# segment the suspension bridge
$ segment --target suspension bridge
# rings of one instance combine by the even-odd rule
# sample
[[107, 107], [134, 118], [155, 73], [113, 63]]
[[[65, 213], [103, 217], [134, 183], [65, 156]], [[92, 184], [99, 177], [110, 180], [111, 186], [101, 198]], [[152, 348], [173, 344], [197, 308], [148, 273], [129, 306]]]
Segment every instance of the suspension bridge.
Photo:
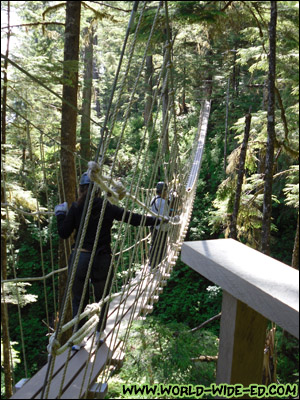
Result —
[[[148, 266], [148, 258], [147, 254], [149, 247], [146, 237], [142, 238], [137, 245], [131, 247], [131, 251], [139, 250], [141, 254], [145, 254], [144, 262], [136, 273], [131, 273], [131, 265], [126, 268], [127, 275], [135, 275], [128, 278], [126, 283], [120, 292], [110, 294], [109, 298], [104, 300], [109, 301], [109, 308], [107, 324], [104, 333], [104, 342], [99, 348], [94, 341], [94, 334], [90, 333], [85, 347], [77, 352], [71, 351], [71, 345], [81, 340], [81, 336], [72, 336], [66, 344], [59, 349], [50, 354], [48, 363], [16, 392], [11, 398], [84, 398], [93, 391], [104, 397], [107, 387], [107, 382], [113, 371], [121, 365], [125, 353], [126, 341], [132, 322], [138, 318], [142, 318], [150, 312], [167, 282], [182, 246], [189, 224], [194, 200], [204, 147], [210, 109], [210, 101], [204, 101], [200, 115], [198, 129], [190, 159], [185, 169], [187, 175], [183, 177], [185, 184], [177, 195], [181, 202], [177, 206], [180, 210], [180, 219], [169, 228], [166, 256], [155, 270], [151, 271]], [[69, 322], [62, 328], [62, 332], [71, 327]], [[52, 363], [51, 376], [49, 374], [49, 367]], [[89, 331], [85, 329], [84, 333], [85, 337]], [[92, 309], [89, 316], [93, 316]], [[128, 250], [124, 249], [122, 255]], [[146, 206], [144, 211], [149, 211]], [[142, 201], [138, 203], [145, 205]]]
[[[144, 216], [153, 213], [149, 207], [160, 167], [171, 191], [176, 192], [173, 215], [178, 218], [169, 220], [165, 256], [155, 269], [149, 268], [149, 233], [143, 224], [134, 229], [122, 221], [119, 225], [112, 251], [111, 270], [115, 280], [108, 295], [98, 303], [92, 303], [71, 321], [65, 321], [65, 311], [71, 295], [74, 273], [70, 274], [58, 324], [54, 332], [49, 332], [48, 361], [35, 375], [16, 384], [17, 389], [11, 399], [64, 398], [104, 398], [110, 378], [116, 369], [121, 367], [126, 353], [126, 345], [133, 321], [144, 318], [153, 308], [164, 288], [180, 253], [188, 229], [194, 202], [207, 131], [211, 102], [205, 98], [202, 102], [197, 131], [191, 148], [180, 153], [180, 136], [177, 131], [175, 104], [175, 89], [173, 85], [173, 67], [172, 42], [170, 32], [165, 45], [161, 70], [157, 77], [151, 108], [153, 114], [155, 104], [157, 111], [152, 123], [148, 120], [145, 127], [138, 154], [134, 162], [130, 184], [126, 183], [117, 189], [116, 172], [118, 161], [118, 153], [123, 144], [124, 134], [145, 61], [163, 2], [159, 2], [143, 55], [140, 68], [133, 86], [115, 151], [108, 172], [105, 168], [104, 161], [109, 152], [122, 95], [126, 86], [128, 73], [146, 3], [144, 1], [128, 53], [128, 58], [113, 110], [108, 109], [102, 135], [94, 161], [98, 169], [93, 176], [103, 189], [104, 201], [122, 205], [125, 211], [140, 210]], [[236, 313], [242, 302], [249, 303], [257, 313], [276, 321], [293, 334], [298, 335], [295, 323], [295, 290], [292, 297], [284, 296], [278, 300], [282, 314], [286, 314], [287, 318], [278, 318], [271, 299], [275, 293], [255, 284], [258, 278], [251, 281], [246, 272], [237, 278], [243, 283], [242, 290], [235, 290], [232, 275], [237, 276], [238, 266], [233, 273], [226, 247], [221, 249], [221, 257], [216, 261], [214, 251], [219, 245], [204, 244], [200, 250], [192, 245], [188, 254], [185, 245], [184, 258], [186, 263], [211, 280], [222, 286], [223, 282], [213, 270], [228, 261], [225, 272], [220, 268], [226, 291], [234, 296], [234, 300], [228, 295], [223, 302], [222, 335], [221, 359], [218, 378], [220, 382], [233, 382], [242, 375], [226, 375], [227, 365], [229, 339], [230, 345], [230, 364], [244, 373], [244, 369], [237, 360], [235, 343], [239, 343], [239, 356], [244, 355], [246, 369], [248, 356], [243, 349], [249, 347], [243, 331], [239, 334], [229, 332], [228, 321], [234, 318], [235, 326], [243, 324], [232, 311], [232, 303]], [[50, 225], [53, 209], [48, 191], [46, 197], [47, 207], [41, 208], [38, 201], [35, 210], [26, 210], [14, 201], [13, 189], [6, 180], [7, 170], [4, 159], [2, 166], [2, 178], [5, 201], [1, 204], [5, 217], [8, 247], [13, 256], [14, 247], [13, 238], [9, 236], [12, 215], [35, 216], [41, 234], [40, 217], [47, 218]], [[51, 258], [52, 272], [46, 275], [43, 264], [42, 237], [40, 234], [41, 254], [41, 277], [18, 278], [15, 266], [15, 256], [10, 258], [14, 278], [8, 279], [4, 276], [1, 282], [3, 303], [6, 304], [7, 287], [15, 286], [18, 299], [18, 283], [42, 281], [47, 305], [46, 285], [51, 282], [55, 293], [54, 277], [62, 271], [55, 268], [55, 261]], [[34, 124], [11, 105], [7, 103], [7, 109], [26, 123], [28, 140], [32, 128], [40, 133], [40, 154], [39, 161], [42, 166], [43, 185], [47, 187], [46, 163], [43, 148], [51, 143], [57, 155], [61, 144]], [[93, 201], [94, 191], [89, 189], [84, 214], [76, 240], [72, 271], [76, 270], [80, 251], [87, 227]], [[251, 350], [254, 355], [261, 350], [265, 321], [243, 309], [244, 316], [248, 316], [254, 330], [259, 326], [259, 347], [251, 342]], [[96, 343], [94, 335], [100, 311], [107, 303], [109, 308], [103, 343]], [[272, 305], [263, 307], [248, 299], [263, 292], [262, 299]], [[13, 61], [5, 57], [12, 66], [37, 83], [40, 82]], [[157, 152], [154, 159], [150, 157], [151, 140], [158, 135]], [[153, 169], [146, 184], [142, 184], [145, 166], [153, 163]], [[72, 345], [81, 342], [84, 336], [87, 340], [86, 345], [76, 352], [72, 351]], [[64, 344], [61, 340], [63, 333], [75, 326], [73, 333]], [[162, 97], [168, 89], [167, 111], [162, 113]], [[198, 269], [197, 259], [205, 259], [202, 265], [212, 265], [212, 270]], [[57, 158], [57, 187], [60, 187], [61, 166]], [[22, 311], [19, 305], [18, 310], [22, 343]], [[74, 158], [80, 175], [80, 157], [74, 152]], [[81, 329], [77, 330], [78, 322], [85, 317], [87, 321]], [[165, 142], [169, 142], [170, 158], [165, 152]], [[166, 27], [168, 31], [167, 1], [165, 10]], [[257, 359], [251, 363], [253, 371], [257, 369]], [[84, 292], [88, 289], [89, 272], [85, 283]], [[293, 275], [288, 275], [289, 283], [296, 281]], [[131, 29], [135, 9], [128, 24]], [[285, 267], [278, 266], [278, 276]], [[26, 361], [26, 354], [23, 342], [23, 357]], [[101, 228], [102, 219], [100, 215], [98, 232]], [[119, 82], [117, 70], [115, 83]], [[109, 130], [105, 125], [109, 119]], [[66, 245], [66, 261], [68, 256], [68, 250]], [[163, 114], [162, 121], [157, 117]], [[62, 192], [59, 199], [64, 200]], [[50, 318], [47, 314], [48, 327]], [[91, 257], [95, 255], [94, 247]], [[53, 245], [50, 238], [50, 249]], [[37, 184], [33, 183], [37, 192]], [[256, 291], [253, 295], [253, 285]]]
[[[142, 210], [142, 215], [153, 214], [149, 207], [160, 167], [171, 192], [176, 193], [172, 214], [176, 219], [169, 219], [165, 256], [154, 270], [149, 267], [149, 244], [150, 236], [143, 224], [134, 230], [121, 221], [112, 253], [111, 270], [115, 281], [107, 297], [96, 303], [91, 304], [71, 321], [65, 322], [66, 308], [71, 295], [74, 273], [70, 274], [56, 329], [50, 336], [48, 348], [48, 362], [31, 379], [26, 378], [16, 385], [17, 390], [11, 398], [84, 398], [94, 391], [104, 397], [110, 375], [121, 365], [126, 349], [126, 344], [132, 322], [138, 318], [144, 318], [153, 308], [153, 304], [157, 302], [176, 261], [189, 225], [204, 146], [211, 103], [203, 100], [198, 127], [193, 146], [187, 153], [180, 154], [179, 138], [176, 130], [175, 89], [173, 85], [173, 61], [171, 36], [169, 30], [167, 2], [165, 2], [165, 15], [168, 40], [164, 46], [162, 67], [158, 75], [150, 113], [154, 113], [154, 104], [158, 107], [153, 123], [147, 120], [131, 179], [131, 184], [122, 186], [122, 197], [116, 189], [115, 171], [118, 160], [118, 156], [136, 92], [144, 67], [145, 61], [162, 8], [162, 2], [158, 2], [139, 70], [131, 93], [118, 143], [108, 172], [104, 164], [113, 134], [122, 96], [127, 80], [146, 3], [141, 6], [135, 31], [128, 50], [125, 46], [139, 4], [135, 1], [126, 34], [112, 93], [94, 163], [99, 171], [93, 175], [95, 181], [100, 184], [104, 197], [104, 204], [109, 201], [122, 206], [125, 211]], [[15, 201], [13, 191], [6, 180], [7, 166], [2, 162], [2, 177], [5, 196], [2, 206], [8, 228], [12, 222], [12, 215], [36, 216], [41, 235], [41, 218], [47, 218], [50, 224], [53, 213], [49, 194], [46, 188], [47, 208], [42, 208], [37, 200], [35, 210], [26, 210]], [[18, 284], [36, 281], [42, 282], [44, 287], [47, 326], [50, 320], [46, 286], [51, 281], [55, 292], [55, 276], [63, 270], [57, 270], [52, 256], [51, 260], [52, 272], [45, 274], [42, 239], [40, 235], [41, 261], [41, 277], [18, 278], [14, 258], [12, 256], [12, 266], [14, 278], [8, 279], [2, 276], [2, 294], [4, 302], [9, 285], [15, 285], [19, 300]], [[45, 147], [51, 145], [58, 155], [62, 144], [33, 123], [11, 104], [7, 104], [7, 110], [23, 121], [27, 127], [27, 137], [30, 154], [34, 153], [30, 132], [32, 128], [40, 132], [40, 162], [42, 167], [43, 185], [47, 186]], [[80, 250], [90, 216], [94, 192], [90, 189], [76, 243], [72, 271], [76, 271]], [[94, 334], [100, 311], [108, 303], [109, 307], [102, 345], [95, 343]], [[144, 169], [149, 161], [149, 147], [154, 139], [158, 141], [157, 152], [153, 160], [153, 169], [146, 186], [142, 187]], [[6, 56], [2, 56], [14, 68], [55, 96], [64, 100], [18, 64]], [[22, 330], [22, 311], [20, 305], [18, 309], [26, 377], [27, 374], [26, 355]], [[75, 326], [73, 333], [66, 343], [61, 343], [62, 333]], [[163, 100], [168, 91], [167, 109], [163, 113], [162, 121], [158, 122]], [[73, 344], [80, 343], [85, 336], [86, 344], [78, 353], [71, 350]], [[126, 48], [128, 55], [121, 82], [119, 76]], [[14, 250], [13, 238], [9, 237], [7, 228], [7, 241], [12, 253]], [[57, 158], [56, 162], [60, 169], [57, 173], [57, 187], [60, 187], [61, 166]], [[82, 318], [87, 318], [87, 322], [77, 331], [77, 325]], [[74, 152], [74, 159], [80, 171], [80, 157]], [[89, 269], [84, 288], [84, 294], [88, 289]], [[165, 142], [169, 142], [170, 158], [166, 153]], [[103, 219], [100, 215], [98, 227], [99, 233]], [[38, 193], [37, 185], [33, 183], [33, 193]], [[64, 201], [64, 187], [59, 198]], [[65, 246], [66, 261], [68, 257], [68, 246]], [[93, 248], [91, 259], [96, 254]], [[54, 245], [50, 239], [50, 249]], [[114, 108], [112, 100], [115, 95]], [[106, 124], [109, 119], [109, 130]]]

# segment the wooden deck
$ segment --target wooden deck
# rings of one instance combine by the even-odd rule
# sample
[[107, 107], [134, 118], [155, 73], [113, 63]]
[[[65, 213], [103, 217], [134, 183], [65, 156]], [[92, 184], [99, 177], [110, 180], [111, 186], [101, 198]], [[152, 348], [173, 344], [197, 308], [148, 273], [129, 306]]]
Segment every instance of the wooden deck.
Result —
[[[135, 320], [141, 315], [148, 311], [146, 306], [157, 300], [155, 297], [160, 290], [161, 273], [165, 273], [163, 267], [160, 273], [148, 273], [147, 276], [141, 272], [125, 287], [121, 295], [115, 298], [110, 304], [107, 323], [105, 331], [105, 342], [97, 349], [93, 343], [93, 334], [88, 340], [86, 346], [79, 351], [66, 351], [62, 354], [55, 357], [53, 375], [50, 383], [48, 396], [43, 398], [53, 399], [58, 398], [71, 399], [82, 398], [96, 380], [101, 371], [108, 365], [114, 363], [122, 350], [122, 342], [121, 338], [125, 331], [130, 321]], [[41, 398], [42, 389], [47, 371], [48, 364], [47, 364], [39, 371], [19, 389], [16, 392], [10, 399], [36, 399]], [[62, 377], [65, 372], [64, 382], [61, 388]], [[131, 286], [139, 282], [142, 284], [135, 286]], [[59, 395], [61, 389], [61, 396]]]

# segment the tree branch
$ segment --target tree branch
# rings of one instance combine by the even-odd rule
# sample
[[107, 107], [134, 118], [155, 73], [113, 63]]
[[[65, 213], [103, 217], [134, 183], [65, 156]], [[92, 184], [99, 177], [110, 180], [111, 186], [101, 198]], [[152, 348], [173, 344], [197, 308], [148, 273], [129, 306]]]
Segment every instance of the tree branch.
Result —
[[126, 10], [121, 8], [115, 7], [105, 3], [97, 1], [91, 1], [94, 3], [108, 7], [119, 11], [130, 13], [132, 11], [130, 10]]
[[299, 158], [299, 151], [294, 150], [288, 146], [285, 142], [280, 142], [282, 141], [277, 140], [277, 138], [275, 138], [275, 144], [277, 147], [282, 146], [286, 152], [288, 154], [293, 158], [296, 160], [300, 159]]
[[209, 323], [215, 320], [220, 318], [221, 316], [221, 311], [220, 313], [212, 317], [198, 326], [199, 327], [196, 327], [190, 330], [189, 332], [192, 333], [202, 328], [208, 324]]
[[[22, 27], [29, 26], [46, 25], [60, 25], [65, 26], [65, 23], [57, 22], [38, 22], [34, 23], [30, 23], [14, 25], [11, 25], [9, 28]], [[8, 29], [8, 27], [7, 25], [6, 27], [0, 28], [3, 29]]]
[[219, 11], [223, 12], [230, 6], [233, 1], [228, 1], [227, 5], [226, 3], [225, 6]]
[[288, 126], [286, 118], [285, 111], [282, 100], [279, 90], [275, 84], [275, 94], [277, 98], [278, 102], [281, 112], [281, 118], [283, 123], [285, 135], [285, 140], [289, 143], [288, 135], [289, 131], [288, 130]]
[[196, 358], [191, 358], [191, 361], [196, 362], [214, 362], [218, 361], [218, 356], [207, 356], [201, 355], [203, 356], [200, 356]]

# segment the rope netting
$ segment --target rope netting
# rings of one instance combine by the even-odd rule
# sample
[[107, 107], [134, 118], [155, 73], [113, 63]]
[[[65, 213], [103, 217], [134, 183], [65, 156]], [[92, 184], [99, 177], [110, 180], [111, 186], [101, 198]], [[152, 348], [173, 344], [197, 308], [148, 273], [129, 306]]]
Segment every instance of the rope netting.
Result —
[[[175, 264], [188, 228], [194, 201], [204, 145], [210, 106], [208, 101], [203, 102], [197, 131], [192, 148], [187, 152], [181, 153], [177, 128], [175, 106], [174, 67], [171, 36], [169, 30], [167, 2], [159, 2], [140, 64], [126, 106], [117, 137], [115, 127], [120, 111], [122, 96], [129, 85], [128, 78], [136, 48], [137, 39], [147, 2], [142, 4], [134, 34], [128, 39], [138, 1], [134, 4], [111, 95], [94, 160], [89, 162], [89, 175], [94, 184], [90, 184], [75, 245], [64, 298], [59, 311], [57, 301], [57, 275], [68, 269], [68, 259], [72, 242], [65, 239], [65, 268], [59, 269], [53, 255], [55, 245], [50, 234], [46, 245], [50, 250], [50, 272], [45, 272], [45, 249], [44, 226], [50, 233], [53, 228], [54, 206], [47, 175], [50, 174], [45, 155], [48, 150], [54, 154], [54, 164], [52, 168], [56, 167], [57, 188], [62, 187], [58, 194], [59, 202], [66, 201], [62, 181], [62, 171], [59, 158], [60, 140], [47, 133], [9, 103], [6, 107], [25, 123], [28, 149], [40, 166], [40, 181], [32, 182], [32, 198], [36, 199], [35, 208], [32, 204], [23, 205], [18, 199], [18, 189], [6, 178], [9, 171], [6, 157], [2, 159], [2, 182], [5, 198], [1, 208], [5, 223], [8, 252], [8, 262], [13, 275], [7, 280], [1, 276], [2, 302], [9, 303], [8, 298], [13, 291], [17, 295], [18, 311], [25, 376], [29, 375], [24, 341], [21, 299], [23, 286], [32, 282], [42, 282], [44, 295], [45, 310], [45, 319], [50, 339], [47, 349], [49, 353], [47, 367], [43, 376], [44, 385], [35, 398], [72, 398], [73, 385], [66, 384], [71, 364], [75, 362], [72, 346], [81, 342], [84, 338], [88, 340], [85, 350], [87, 354], [85, 363], [76, 380], [77, 398], [85, 398], [96, 374], [98, 387], [108, 381], [116, 367], [116, 362], [126, 351], [126, 344], [133, 321], [144, 316], [151, 311]], [[126, 177], [118, 178], [119, 158], [137, 92], [145, 67], [145, 63], [161, 11], [165, 13], [167, 37], [163, 50], [162, 65], [155, 82], [150, 112], [154, 117], [146, 122], [140, 138], [140, 147], [132, 161], [132, 168]], [[113, 228], [112, 255], [109, 271], [113, 284], [103, 290], [106, 296], [96, 303], [92, 293], [90, 305], [83, 309], [83, 300], [89, 289], [90, 275], [104, 218], [105, 209], [108, 202], [124, 207], [123, 219]], [[102, 190], [103, 204], [99, 218], [95, 240], [91, 255], [78, 314], [70, 321], [66, 321], [66, 310], [71, 298], [72, 288], [98, 185]], [[18, 247], [12, 233], [16, 219], [25, 221], [29, 217], [33, 219], [38, 237], [40, 254], [40, 275], [33, 277], [18, 277]], [[125, 212], [130, 212], [129, 222], [133, 213], [156, 216], [155, 230], [158, 226], [157, 244], [151, 258], [163, 253], [163, 257], [155, 267], [149, 265], [151, 234], [143, 219], [137, 228], [125, 222]], [[151, 211], [151, 202], [159, 176], [168, 184], [170, 208], [163, 216]], [[103, 333], [104, 345], [95, 344], [95, 333], [102, 307], [108, 307], [107, 323]], [[45, 188], [45, 206], [41, 207], [38, 196], [41, 185]], [[64, 357], [64, 364], [58, 381], [56, 370], [59, 357]], [[80, 176], [82, 159], [78, 153], [72, 153]], [[61, 342], [62, 335], [72, 327], [73, 333], [66, 343]], [[53, 296], [53, 305], [49, 309], [48, 294], [50, 283]], [[60, 315], [54, 331], [50, 329], [53, 316]], [[163, 96], [168, 92], [166, 111], [162, 112]], [[38, 144], [31, 136], [31, 128], [39, 133]], [[158, 144], [154, 158], [151, 150], [154, 141]], [[26, 75], [30, 75], [12, 61], [13, 66]], [[167, 240], [160, 240], [163, 225]], [[100, 372], [98, 353], [103, 356]], [[88, 319], [79, 330], [79, 321]], [[126, 56], [126, 66], [122, 66], [124, 53]], [[32, 167], [34, 162], [30, 158], [28, 168]], [[110, 150], [114, 141], [114, 155]], [[119, 78], [120, 70], [122, 74], [121, 83]], [[151, 164], [151, 171], [145, 174]], [[166, 142], [169, 149], [166, 153]]]

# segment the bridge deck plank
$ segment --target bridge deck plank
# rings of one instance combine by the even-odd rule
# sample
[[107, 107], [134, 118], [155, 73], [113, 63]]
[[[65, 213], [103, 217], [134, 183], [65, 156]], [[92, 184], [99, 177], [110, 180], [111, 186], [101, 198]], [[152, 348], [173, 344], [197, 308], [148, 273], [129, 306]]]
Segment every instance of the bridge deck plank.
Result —
[[[126, 328], [131, 318], [136, 319], [139, 315], [143, 306], [154, 292], [158, 285], [159, 277], [152, 274], [149, 278], [143, 280], [141, 286], [128, 291], [126, 296], [121, 295], [117, 297], [110, 303], [107, 323], [105, 331], [105, 342], [95, 353], [96, 345], [92, 348], [91, 353], [92, 357], [89, 356], [93, 336], [90, 337], [85, 347], [77, 352], [71, 352], [67, 367], [65, 372], [65, 376], [61, 398], [78, 398], [81, 386], [83, 381], [83, 384], [83, 394], [88, 388], [87, 386], [92, 384], [106, 364], [108, 358], [112, 358], [113, 354], [116, 350], [117, 337], [112, 339], [114, 328], [120, 324], [119, 332], [117, 336]], [[10, 398], [14, 399], [27, 399], [40, 398], [47, 369], [47, 364], [39, 371], [20, 389]], [[59, 393], [65, 364], [68, 358], [68, 350], [62, 354], [55, 357], [55, 362], [54, 371], [50, 385], [48, 399], [56, 399]], [[96, 357], [91, 378], [85, 379], [84, 383], [85, 366], [87, 365], [88, 372], [88, 376], [92, 369], [92, 365], [95, 357]], [[136, 282], [144, 276], [139, 274], [132, 282]], [[139, 290], [139, 299], [134, 308], [137, 293]], [[118, 305], [122, 304], [118, 311]]]

